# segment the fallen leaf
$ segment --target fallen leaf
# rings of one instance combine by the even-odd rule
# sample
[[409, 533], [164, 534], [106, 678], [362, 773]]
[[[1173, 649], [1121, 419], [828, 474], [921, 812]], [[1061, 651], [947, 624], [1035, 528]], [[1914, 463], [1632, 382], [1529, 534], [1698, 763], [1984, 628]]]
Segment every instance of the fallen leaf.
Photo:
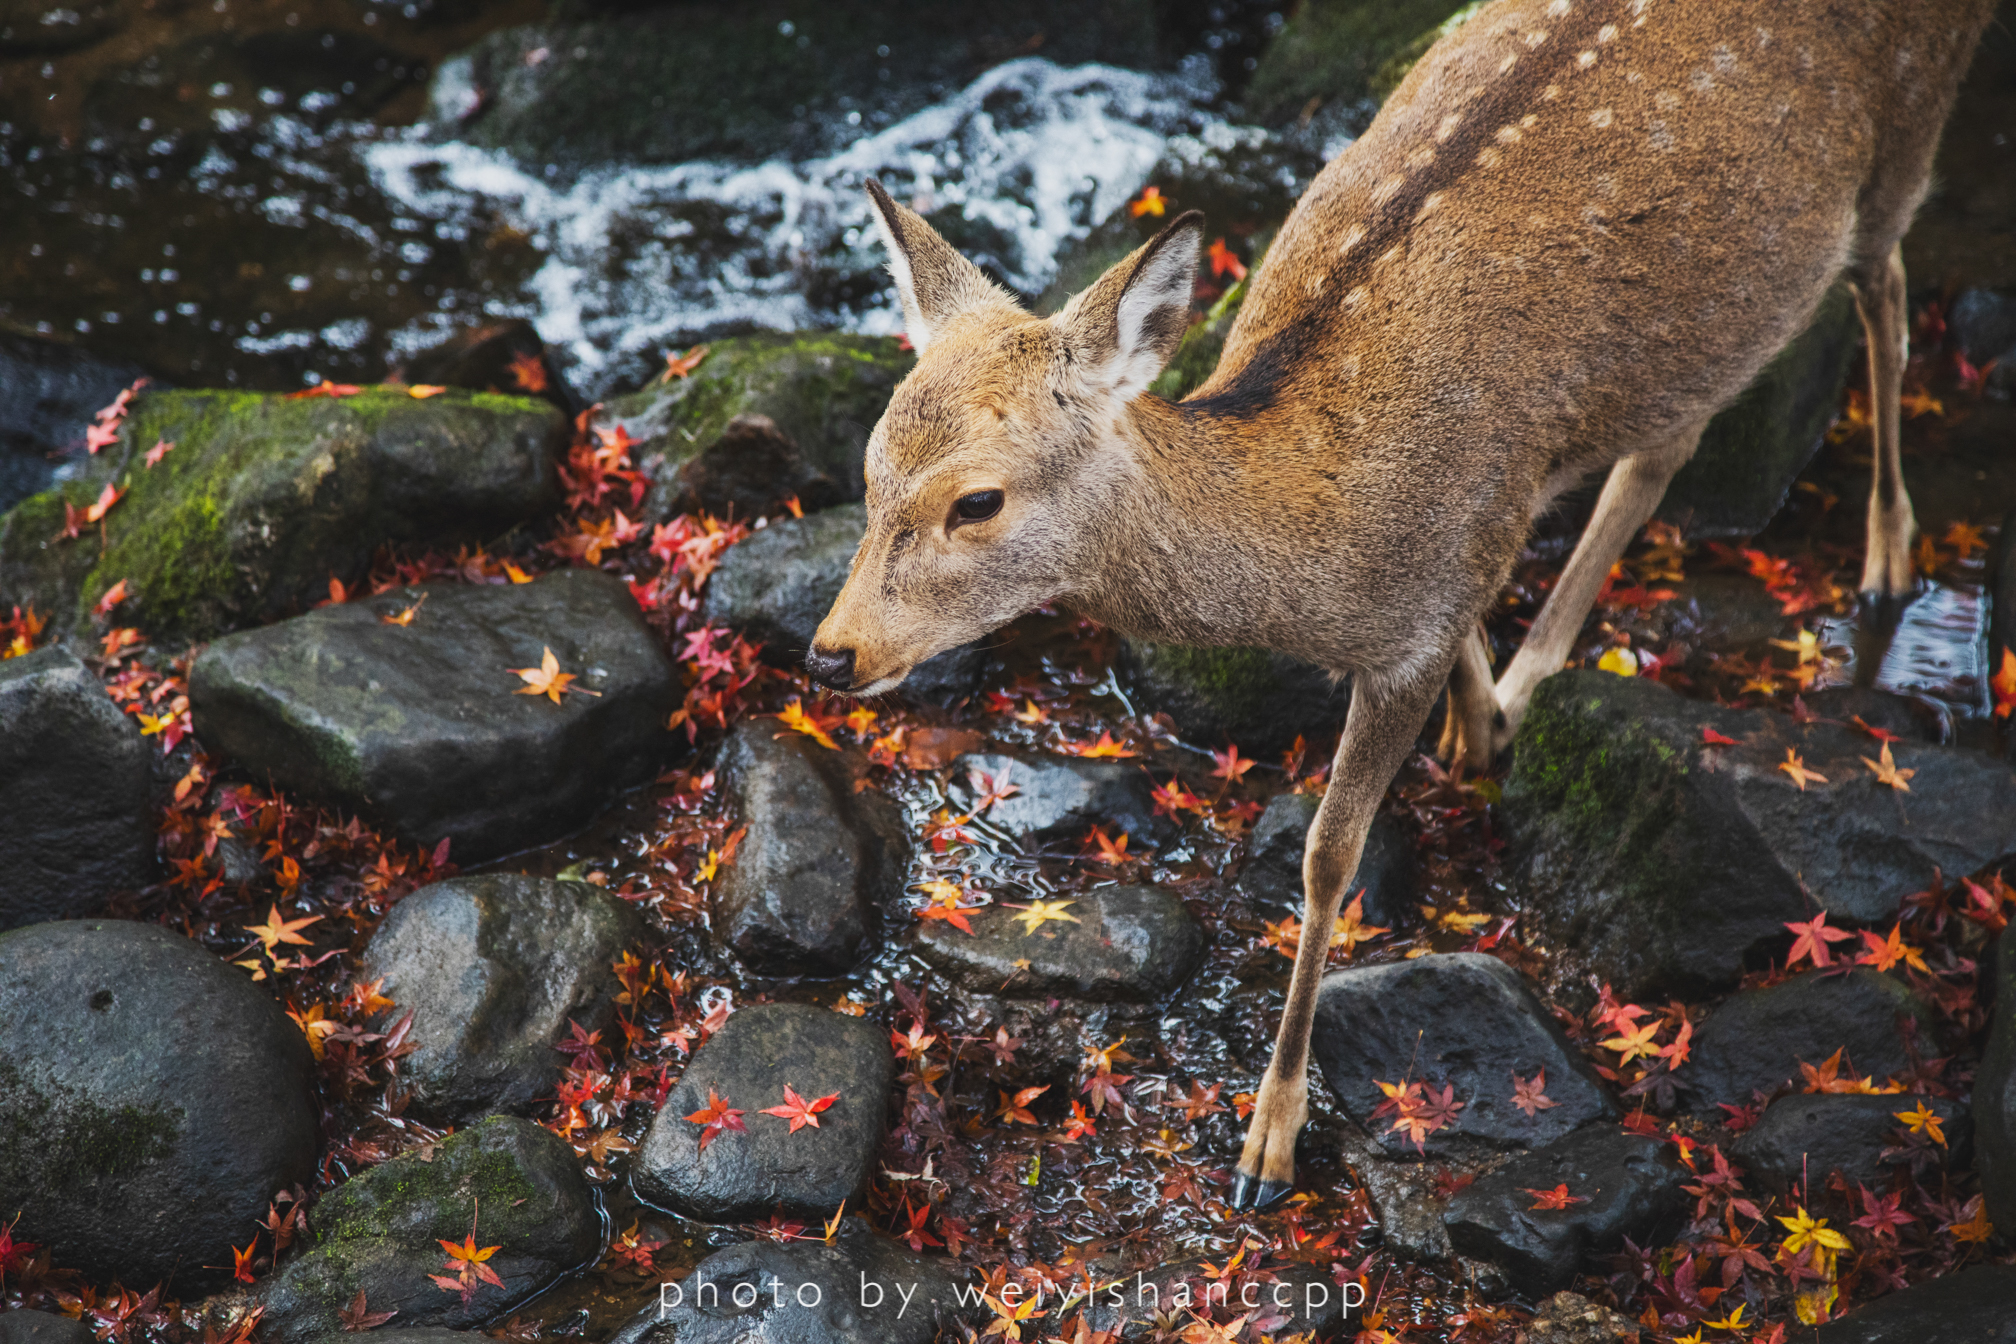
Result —
[[1523, 1188], [1522, 1192], [1535, 1196], [1535, 1202], [1528, 1207], [1532, 1210], [1562, 1210], [1583, 1202], [1588, 1202], [1588, 1197], [1571, 1195], [1566, 1184], [1562, 1183], [1550, 1190]]
[[550, 647], [544, 647], [541, 666], [534, 668], [506, 669], [526, 682], [526, 686], [516, 689], [514, 693], [524, 695], [545, 695], [556, 705], [561, 703], [562, 694], [571, 691], [597, 697], [599, 693], [570, 684], [577, 679], [577, 674], [560, 672], [558, 662]]
[[1786, 752], [1787, 760], [1778, 764], [1777, 769], [1792, 777], [1801, 791], [1805, 791], [1807, 780], [1822, 783], [1828, 782], [1825, 776], [1804, 767], [1802, 759], [1794, 749], [1787, 747]]
[[447, 386], [419, 384], [410, 386], [407, 390], [410, 398], [424, 400], [440, 395], [448, 391]]
[[1910, 791], [1907, 781], [1917, 773], [1914, 769], [1898, 769], [1894, 761], [1890, 744], [1887, 740], [1881, 744], [1880, 759], [1876, 761], [1866, 757], [1859, 758], [1876, 774], [1877, 783], [1887, 785], [1897, 791]]
[[764, 1109], [761, 1113], [788, 1120], [790, 1124], [789, 1132], [794, 1133], [806, 1126], [819, 1127], [817, 1115], [831, 1107], [838, 1099], [840, 1093], [836, 1092], [809, 1101], [797, 1094], [787, 1083], [784, 1087], [785, 1102], [778, 1106]]

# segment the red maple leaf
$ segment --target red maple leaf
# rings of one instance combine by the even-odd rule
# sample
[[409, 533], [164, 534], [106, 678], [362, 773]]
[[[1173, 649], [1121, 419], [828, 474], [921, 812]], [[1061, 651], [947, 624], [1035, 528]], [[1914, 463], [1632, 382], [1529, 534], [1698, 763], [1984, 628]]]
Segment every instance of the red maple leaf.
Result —
[[728, 1108], [727, 1099], [718, 1096], [714, 1088], [710, 1086], [707, 1106], [686, 1116], [687, 1121], [703, 1125], [698, 1151], [703, 1153], [708, 1145], [724, 1130], [747, 1132], [743, 1119], [744, 1111]]
[[1567, 1184], [1563, 1183], [1550, 1190], [1523, 1188], [1523, 1192], [1536, 1196], [1535, 1203], [1529, 1207], [1533, 1210], [1562, 1210], [1579, 1203], [1586, 1202], [1588, 1197], [1569, 1195]]
[[1704, 744], [1717, 746], [1726, 745], [1738, 745], [1737, 739], [1732, 738], [1718, 732], [1712, 728], [1704, 725], [1701, 730], [1701, 739]]
[[836, 1102], [840, 1094], [836, 1092], [807, 1102], [787, 1083], [784, 1087], [785, 1102], [778, 1106], [764, 1109], [760, 1113], [788, 1120], [790, 1124], [789, 1132], [795, 1133], [804, 1126], [819, 1127], [817, 1115], [829, 1108]]
[[1826, 912], [1822, 911], [1807, 923], [1786, 922], [1784, 926], [1797, 935], [1787, 959], [1788, 968], [1804, 958], [1810, 957], [1815, 968], [1826, 968], [1832, 964], [1832, 958], [1827, 949], [1827, 943], [1845, 941], [1854, 937], [1850, 931], [1826, 927]]
[[1542, 1067], [1531, 1080], [1521, 1080], [1515, 1071], [1512, 1075], [1514, 1084], [1513, 1104], [1530, 1118], [1536, 1115], [1540, 1110], [1553, 1108], [1561, 1104], [1545, 1096], [1545, 1071]]

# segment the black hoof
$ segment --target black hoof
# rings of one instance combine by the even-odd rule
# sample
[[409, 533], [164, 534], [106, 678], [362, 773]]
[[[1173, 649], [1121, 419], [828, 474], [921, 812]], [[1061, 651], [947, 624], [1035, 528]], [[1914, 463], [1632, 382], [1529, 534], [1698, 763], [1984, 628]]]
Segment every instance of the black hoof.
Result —
[[1236, 1176], [1231, 1198], [1231, 1207], [1237, 1210], [1266, 1211], [1284, 1202], [1294, 1192], [1292, 1182], [1255, 1178], [1241, 1171]]

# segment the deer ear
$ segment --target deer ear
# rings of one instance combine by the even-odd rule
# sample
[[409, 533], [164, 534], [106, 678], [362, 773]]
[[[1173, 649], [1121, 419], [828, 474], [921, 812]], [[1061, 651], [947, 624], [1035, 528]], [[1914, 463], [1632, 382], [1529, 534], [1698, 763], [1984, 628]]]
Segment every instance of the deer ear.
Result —
[[1204, 216], [1192, 210], [1178, 217], [1141, 248], [1108, 270], [1095, 284], [1075, 297], [1055, 319], [1068, 342], [1098, 378], [1125, 400], [1144, 392], [1174, 354], [1187, 327], [1201, 244]]
[[871, 178], [866, 184], [876, 225], [890, 255], [888, 267], [897, 287], [910, 343], [921, 354], [953, 317], [979, 307], [1013, 305], [1013, 301], [935, 231], [921, 216], [894, 201], [878, 181]]

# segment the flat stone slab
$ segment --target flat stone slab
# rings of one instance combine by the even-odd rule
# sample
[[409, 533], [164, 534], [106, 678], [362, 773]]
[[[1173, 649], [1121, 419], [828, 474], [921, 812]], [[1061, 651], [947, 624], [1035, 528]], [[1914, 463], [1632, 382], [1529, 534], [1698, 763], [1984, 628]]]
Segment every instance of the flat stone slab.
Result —
[[1092, 1002], [1149, 1003], [1179, 988], [1202, 960], [1206, 937], [1179, 898], [1154, 886], [1104, 886], [1061, 899], [1063, 919], [1048, 920], [1032, 928], [1021, 911], [1002, 904], [969, 911], [971, 935], [943, 921], [924, 922], [917, 935], [917, 951], [926, 961], [970, 992], [1016, 999], [1064, 998]]
[[[478, 861], [552, 840], [579, 826], [622, 789], [651, 779], [675, 743], [664, 727], [679, 692], [675, 669], [621, 581], [595, 570], [569, 568], [524, 585], [429, 584], [317, 610], [291, 620], [217, 640], [195, 661], [189, 681], [195, 731], [206, 747], [292, 791], [376, 818], [424, 847], [447, 837], [458, 862]], [[576, 682], [557, 705], [544, 696], [517, 694], [527, 686], [511, 669], [538, 666], [547, 647]], [[425, 599], [409, 626], [383, 621]]]
[[970, 808], [984, 791], [1012, 790], [977, 813], [982, 821], [1026, 842], [1056, 839], [1082, 840], [1089, 826], [1100, 824], [1115, 838], [1124, 832], [1137, 841], [1131, 852], [1143, 852], [1152, 839], [1172, 829], [1155, 816], [1152, 780], [1137, 762], [1076, 758], [1050, 754], [991, 751], [964, 754], [954, 762], [954, 787]]

